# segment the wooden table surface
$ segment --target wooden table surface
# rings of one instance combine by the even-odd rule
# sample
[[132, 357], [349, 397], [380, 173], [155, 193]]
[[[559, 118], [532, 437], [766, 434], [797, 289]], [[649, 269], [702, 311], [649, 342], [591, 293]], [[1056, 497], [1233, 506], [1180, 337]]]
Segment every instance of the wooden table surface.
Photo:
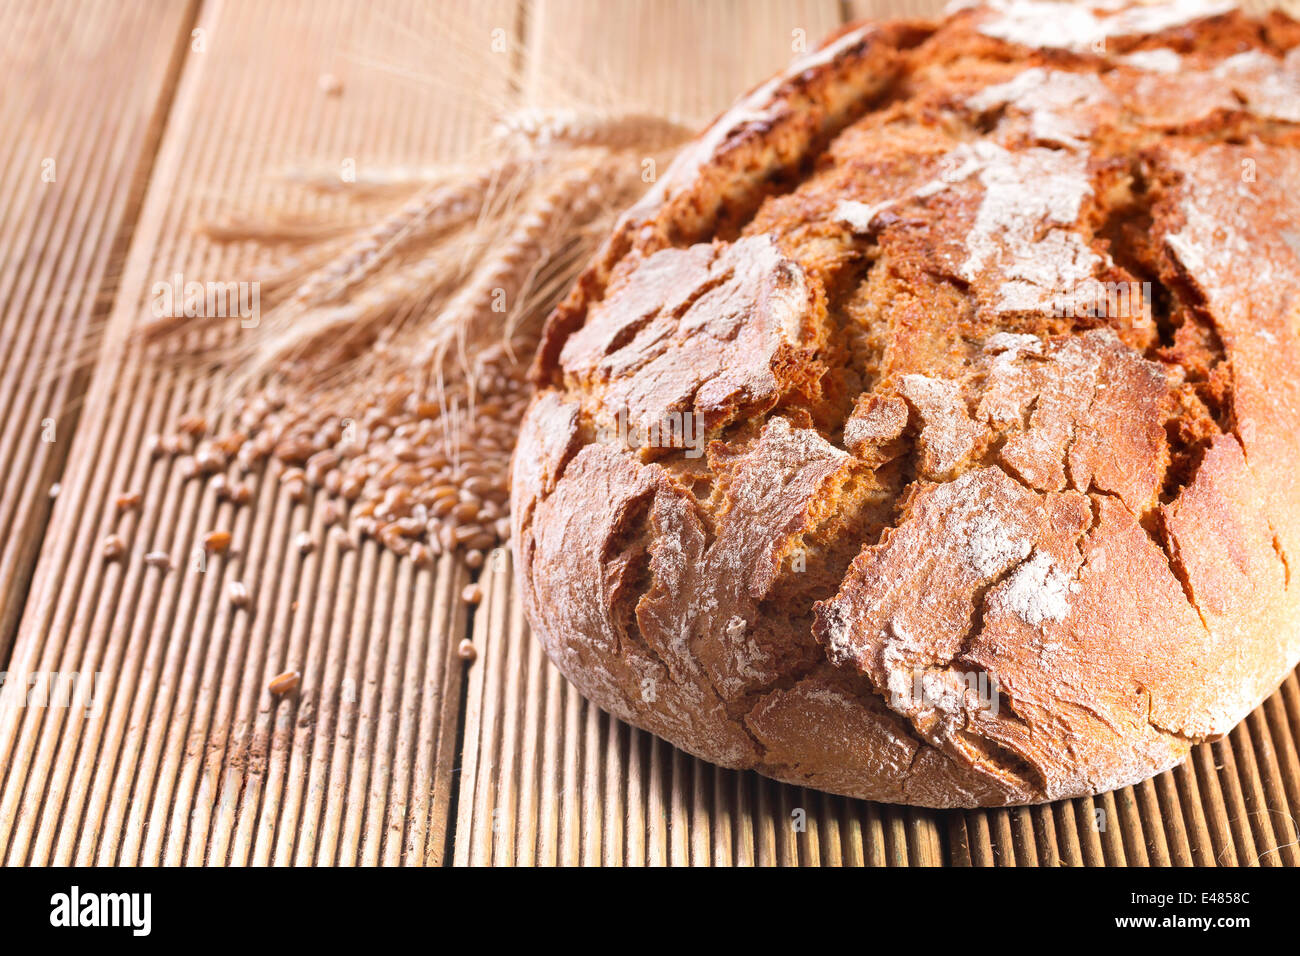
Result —
[[[509, 556], [502, 551], [481, 575], [486, 600], [471, 612], [457, 597], [471, 573], [450, 559], [424, 570], [375, 547], [301, 555], [290, 544], [298, 530], [322, 528], [319, 505], [291, 501], [270, 470], [258, 483], [254, 506], [237, 510], [146, 451], [145, 438], [222, 393], [220, 377], [150, 361], [133, 338], [157, 281], [230, 278], [260, 261], [258, 248], [208, 243], [192, 227], [234, 197], [327, 208], [338, 199], [302, 196], [269, 174], [294, 163], [379, 169], [451, 158], [487, 131], [493, 104], [583, 101], [594, 95], [704, 121], [744, 88], [850, 17], [933, 12], [928, 0], [477, 0], [124, 0], [114, 3], [2, 0], [0, 13], [0, 408], [0, 669], [11, 675], [0, 690], [0, 859], [9, 864], [843, 863], [877, 865], [1296, 864], [1300, 787], [1300, 685], [1295, 677], [1225, 740], [1199, 748], [1182, 768], [1104, 797], [1012, 810], [937, 813], [833, 797], [706, 765], [587, 706], [546, 662], [511, 595]], [[239, 553], [198, 573], [182, 560], [167, 574], [139, 559], [154, 547], [188, 556], [215, 525], [232, 527]], [[28, 675], [96, 680], [92, 708], [29, 704]], [[303, 672], [298, 697], [277, 701], [265, 691], [269, 677], [290, 668]], [[103, 562], [99, 542], [116, 529], [132, 542], [127, 560]], [[256, 582], [251, 613], [223, 600], [230, 580]], [[145, 491], [145, 507], [122, 519], [113, 499], [128, 488]], [[455, 652], [467, 634], [481, 653], [469, 666]], [[321, 73], [339, 77], [342, 95], [323, 94]]]

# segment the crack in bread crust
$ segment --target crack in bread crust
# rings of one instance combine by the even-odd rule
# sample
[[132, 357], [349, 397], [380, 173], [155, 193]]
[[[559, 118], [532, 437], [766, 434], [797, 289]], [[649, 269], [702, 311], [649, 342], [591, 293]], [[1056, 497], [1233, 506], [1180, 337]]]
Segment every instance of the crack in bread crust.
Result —
[[[706, 759], [853, 796], [938, 806], [1037, 802], [1116, 788], [1177, 764], [1195, 742], [1224, 733], [1272, 690], [1300, 657], [1300, 601], [1286, 556], [1300, 552], [1300, 441], [1287, 424], [1300, 412], [1300, 113], [1300, 25], [1276, 13], [1261, 21], [1196, 0], [1138, 11], [1069, 12], [1076, 42], [1029, 43], [1061, 10], [1036, 0], [1003, 0], [934, 22], [852, 26], [740, 101], [693, 144], [619, 226], [547, 326], [534, 371], [540, 391], [525, 421], [513, 467], [512, 508], [519, 579], [531, 625], [563, 672], [594, 702]], [[696, 423], [707, 453], [609, 439], [620, 414], [639, 429], [662, 419]], [[995, 684], [992, 700], [970, 690], [973, 677]]]

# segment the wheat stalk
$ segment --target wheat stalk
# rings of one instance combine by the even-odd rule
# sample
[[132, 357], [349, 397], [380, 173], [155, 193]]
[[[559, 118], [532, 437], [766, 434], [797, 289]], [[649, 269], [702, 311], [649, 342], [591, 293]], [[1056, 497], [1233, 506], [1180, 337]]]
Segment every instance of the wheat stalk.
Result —
[[494, 187], [515, 175], [522, 166], [517, 159], [507, 158], [496, 162], [467, 180], [425, 190], [361, 234], [345, 252], [303, 283], [290, 304], [303, 307], [336, 301], [358, 284], [373, 275], [405, 245], [421, 237], [460, 225], [478, 215]]
[[[547, 310], [561, 298], [628, 202], [642, 189], [642, 160], [662, 161], [688, 134], [682, 122], [630, 108], [602, 76], [584, 74], [581, 64], [564, 59], [546, 64], [546, 76], [530, 76], [558, 108], [508, 111], [522, 83], [456, 89], [455, 104], [501, 117], [494, 135], [458, 163], [357, 169], [345, 178], [339, 166], [311, 163], [280, 170], [275, 203], [228, 215], [203, 227], [209, 240], [263, 244], [259, 327], [227, 335], [228, 321], [191, 336], [195, 319], [156, 319], [140, 329], [155, 345], [148, 354], [171, 360], [200, 357], [216, 360], [225, 389], [211, 404], [231, 403], [232, 431], [201, 443], [219, 448], [221, 493], [237, 504], [253, 497], [245, 475], [271, 456], [282, 460], [296, 501], [312, 486], [323, 496], [332, 539], [353, 547], [363, 534], [425, 565], [430, 555], [458, 551], [470, 568], [481, 567], [486, 550], [509, 538], [507, 467], [518, 425], [530, 396], [526, 371]], [[460, 37], [431, 11], [439, 29], [437, 68], [429, 72], [399, 71], [408, 79], [443, 87], [450, 76], [477, 72], [486, 53], [480, 37]], [[190, 447], [195, 435], [150, 436], [160, 455]], [[293, 212], [294, 189], [328, 208], [315, 216]], [[426, 44], [432, 30], [396, 22], [392, 26], [416, 44]], [[391, 44], [378, 68], [393, 69]]]
[[343, 177], [338, 166], [297, 165], [284, 168], [275, 177], [279, 181], [306, 188], [317, 193], [366, 201], [406, 194], [457, 174], [457, 170], [450, 170], [444, 165], [389, 166], [358, 169], [348, 178]]
[[294, 243], [299, 244], [315, 244], [350, 235], [356, 231], [358, 225], [354, 219], [343, 217], [324, 218], [320, 216], [306, 216], [302, 214], [264, 210], [256, 214], [242, 213], [228, 213], [221, 219], [200, 223], [199, 231], [216, 242], [253, 241], [265, 244]]
[[[454, 432], [458, 404], [472, 410], [486, 369], [508, 368], [518, 375], [534, 347], [544, 313], [562, 296], [619, 213], [644, 187], [640, 175], [644, 158], [660, 159], [684, 134], [681, 124], [640, 113], [535, 109], [508, 114], [476, 164], [420, 170], [418, 177], [389, 177], [404, 184], [406, 199], [393, 207], [394, 188], [377, 201], [371, 223], [341, 235], [330, 220], [313, 244], [309, 219], [273, 213], [264, 223], [251, 216], [228, 217], [208, 234], [226, 240], [302, 241], [304, 247], [268, 278], [261, 327], [239, 337], [222, 359], [229, 398], [246, 392], [254, 382], [282, 381], [312, 409], [332, 405], [340, 395], [355, 404], [375, 401], [375, 387], [411, 382], [404, 394], [430, 396]], [[187, 328], [193, 320], [164, 318], [145, 325], [145, 333], [156, 339]], [[499, 380], [486, 393], [500, 393]]]
[[349, 347], [373, 337], [377, 330], [405, 310], [411, 311], [429, 300], [435, 300], [455, 285], [464, 273], [459, 250], [445, 250], [425, 257], [405, 268], [390, 273], [361, 292], [349, 304], [316, 307], [306, 313], [296, 315], [292, 321], [278, 323], [274, 332], [262, 338], [245, 371], [245, 378], [256, 379], [299, 361], [303, 355], [328, 343], [329, 347], [314, 364], [326, 368], [337, 364]]
[[532, 198], [517, 221], [497, 247], [430, 323], [424, 352], [417, 358], [417, 365], [440, 365], [451, 343], [457, 344], [463, 364], [467, 364], [466, 344], [472, 332], [479, 338], [488, 330], [496, 340], [509, 333], [527, 299], [530, 283], [549, 255], [550, 250], [563, 243], [574, 227], [582, 225], [598, 212], [611, 177], [608, 153], [591, 149], [577, 154], [572, 165], [559, 172], [551, 183]]

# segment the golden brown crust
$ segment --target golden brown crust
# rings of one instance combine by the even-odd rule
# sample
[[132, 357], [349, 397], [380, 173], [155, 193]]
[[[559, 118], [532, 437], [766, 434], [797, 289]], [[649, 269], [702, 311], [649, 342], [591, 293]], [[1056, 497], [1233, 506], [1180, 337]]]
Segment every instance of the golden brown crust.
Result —
[[1228, 732], [1300, 659], [1300, 600], [1287, 561], [1300, 550], [1300, 231], [1300, 27], [1278, 14], [1258, 21], [1208, 0], [1133, 9], [1002, 0], [956, 11], [945, 21], [854, 26], [742, 99], [689, 148], [621, 224], [548, 325], [534, 374], [540, 385], [515, 455], [512, 496], [518, 575], [531, 625], [561, 670], [595, 703], [705, 759], [840, 793], [933, 806], [1033, 803], [1131, 784], [1180, 761], [1195, 742]]

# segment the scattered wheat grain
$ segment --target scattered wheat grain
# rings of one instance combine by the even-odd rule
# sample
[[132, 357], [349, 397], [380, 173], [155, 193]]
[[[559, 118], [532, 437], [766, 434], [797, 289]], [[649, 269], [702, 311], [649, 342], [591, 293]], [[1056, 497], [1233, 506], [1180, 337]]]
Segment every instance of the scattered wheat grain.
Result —
[[273, 696], [282, 697], [295, 693], [299, 687], [301, 676], [298, 671], [287, 671], [276, 676], [267, 684], [267, 689]]
[[231, 532], [223, 530], [215, 530], [206, 534], [203, 541], [203, 545], [206, 552], [213, 554], [225, 553], [229, 548], [232, 538]]
[[143, 558], [147, 566], [158, 568], [165, 572], [172, 570], [172, 561], [169, 552], [157, 550], [148, 552]]
[[119, 559], [125, 551], [125, 545], [121, 537], [115, 534], [110, 534], [103, 540], [101, 549], [104, 559], [110, 561]]

